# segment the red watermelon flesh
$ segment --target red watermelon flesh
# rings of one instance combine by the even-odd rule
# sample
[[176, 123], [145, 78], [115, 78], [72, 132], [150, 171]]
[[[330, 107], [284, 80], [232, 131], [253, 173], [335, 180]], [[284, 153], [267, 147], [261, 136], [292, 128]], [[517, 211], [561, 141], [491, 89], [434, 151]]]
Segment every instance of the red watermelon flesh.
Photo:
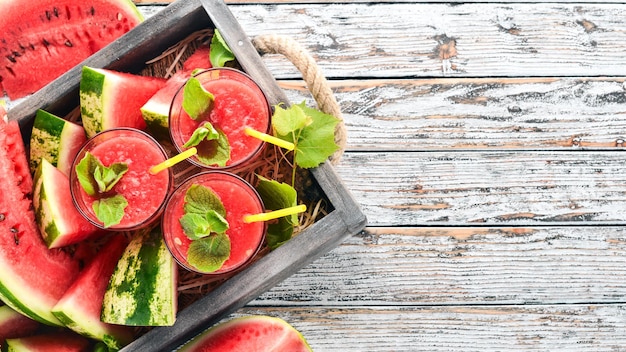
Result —
[[50, 0], [25, 1], [21, 0], [2, 0], [0, 4], [2, 19], [0, 23], [0, 88], [13, 100], [27, 95], [36, 91], [134, 27], [144, 19], [131, 0], [90, 0], [86, 1]]
[[0, 251], [0, 299], [12, 308], [33, 319], [51, 325], [60, 325], [59, 321], [52, 315], [51, 309], [71, 284], [79, 271], [79, 262], [61, 250], [49, 250], [41, 237], [37, 227], [30, 194], [33, 184], [28, 166], [22, 137], [16, 121], [6, 122], [0, 118], [0, 174], [2, 181], [0, 188]]
[[[86, 352], [91, 351], [91, 343], [88, 339], [76, 334], [69, 332], [60, 332], [58, 333], [49, 333], [43, 334], [20, 338], [10, 339], [6, 341], [6, 350], [10, 351], [52, 352]], [[5, 349], [3, 345], [3, 352]]]
[[0, 341], [3, 341], [8, 338], [14, 338], [27, 336], [35, 333], [41, 324], [17, 312], [8, 306], [0, 306]]
[[182, 72], [188, 77], [195, 69], [208, 69], [212, 67], [210, 60], [210, 46], [199, 46], [190, 57], [185, 60], [183, 64], [183, 68]]
[[85, 268], [53, 309], [53, 314], [68, 327], [81, 334], [103, 341], [111, 348], [118, 349], [131, 342], [134, 334], [130, 327], [125, 326], [108, 324], [101, 321], [101, 315], [103, 298], [110, 279], [121, 256], [128, 244], [128, 240], [121, 234], [115, 233], [98, 252], [94, 258]]
[[253, 351], [276, 352], [308, 352], [312, 351], [309, 345], [298, 331], [282, 319], [268, 316], [245, 316], [247, 317], [236, 318], [218, 325], [199, 335], [181, 348], [179, 352], [246, 352]]

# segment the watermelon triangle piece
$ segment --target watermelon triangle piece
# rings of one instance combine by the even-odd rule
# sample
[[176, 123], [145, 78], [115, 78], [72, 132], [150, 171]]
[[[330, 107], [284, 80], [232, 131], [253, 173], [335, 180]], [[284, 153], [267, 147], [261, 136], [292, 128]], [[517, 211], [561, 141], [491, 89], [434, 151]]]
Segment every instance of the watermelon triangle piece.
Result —
[[68, 327], [81, 335], [102, 341], [111, 348], [118, 350], [133, 340], [133, 332], [129, 327], [104, 323], [100, 319], [104, 294], [117, 263], [128, 244], [128, 240], [121, 234], [114, 234], [98, 252], [94, 259], [85, 267], [76, 280], [52, 310], [53, 314]]
[[38, 330], [41, 324], [19, 313], [8, 306], [0, 306], [0, 341], [4, 341], [5, 339], [23, 337], [33, 334]]
[[170, 107], [173, 100], [174, 96], [192, 74], [194, 70], [201, 69], [208, 69], [212, 67], [209, 56], [210, 50], [208, 46], [200, 46], [184, 61], [182, 69], [170, 77], [164, 86], [149, 99], [141, 108], [142, 115], [151, 134], [161, 140], [169, 138], [169, 125], [168, 120]]
[[20, 351], [43, 352], [84, 352], [90, 350], [91, 344], [90, 340], [77, 334], [67, 331], [61, 331], [63, 332], [39, 334], [27, 337], [8, 339], [4, 342], [7, 344], [2, 346], [2, 351]]
[[153, 95], [165, 85], [166, 80], [162, 78], [137, 75], [105, 69], [93, 68], [85, 66], [82, 71], [79, 92], [81, 115], [83, 126], [88, 137], [92, 137], [99, 132], [118, 127], [130, 127], [145, 130], [146, 126], [140, 109]]
[[48, 249], [39, 232], [36, 222], [31, 199], [32, 181], [22, 138], [17, 122], [0, 119], [0, 174], [4, 178], [0, 190], [0, 251], [0, 299], [15, 310], [35, 320], [50, 325], [62, 325], [52, 314], [51, 310], [74, 280], [79, 271], [80, 263], [62, 250]]
[[300, 332], [281, 318], [260, 315], [258, 316], [246, 316], [232, 319], [217, 325], [197, 336], [177, 351], [181, 352], [232, 352], [265, 351], [311, 352], [312, 350]]
[[69, 177], [59, 169], [55, 167], [46, 159], [42, 159], [35, 173], [34, 182], [33, 203], [37, 222], [41, 234], [49, 248], [58, 248], [75, 244], [103, 232], [86, 220], [75, 207], [72, 200]]

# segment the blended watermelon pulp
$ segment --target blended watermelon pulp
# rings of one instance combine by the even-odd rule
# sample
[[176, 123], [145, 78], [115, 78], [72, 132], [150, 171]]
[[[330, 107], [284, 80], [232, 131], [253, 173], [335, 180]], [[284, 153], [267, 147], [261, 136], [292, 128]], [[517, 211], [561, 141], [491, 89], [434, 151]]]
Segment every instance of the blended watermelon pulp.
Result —
[[264, 213], [264, 206], [254, 188], [242, 179], [234, 175], [218, 171], [211, 171], [199, 174], [185, 181], [171, 196], [165, 211], [162, 222], [163, 234], [167, 245], [175, 259], [184, 267], [190, 270], [195, 270], [187, 261], [187, 254], [191, 240], [185, 235], [179, 221], [184, 213], [184, 197], [187, 190], [192, 184], [200, 184], [209, 188], [217, 194], [226, 209], [226, 219], [230, 227], [226, 232], [231, 242], [231, 248], [230, 257], [226, 260], [221, 268], [213, 273], [222, 274], [236, 269], [247, 263], [257, 252], [262, 244], [265, 235], [266, 225], [262, 222], [244, 223], [242, 218], [246, 215]]
[[[128, 170], [113, 188], [111, 193], [123, 195], [129, 203], [124, 211], [124, 215], [120, 223], [106, 229], [113, 230], [123, 230], [134, 229], [145, 226], [157, 218], [163, 208], [173, 181], [171, 171], [165, 170], [154, 175], [148, 171], [151, 167], [167, 159], [167, 156], [159, 144], [146, 134], [137, 130], [126, 128], [105, 131], [91, 139], [77, 158], [77, 162], [88, 149], [105, 166], [109, 166], [115, 162], [122, 162], [128, 164]], [[79, 210], [96, 226], [103, 227], [103, 222], [98, 220], [91, 205], [100, 197], [89, 196], [82, 188], [76, 178], [73, 169], [71, 183], [72, 195]]]
[[[208, 116], [194, 120], [182, 109], [182, 89], [175, 95], [171, 108], [169, 120], [170, 135], [174, 144], [180, 151], [184, 150], [183, 146], [201, 124], [208, 120], [214, 127], [223, 131], [227, 137], [230, 145], [230, 160], [226, 163], [227, 167], [241, 167], [243, 163], [254, 157], [262, 148], [263, 142], [244, 133], [245, 126], [268, 134], [270, 129], [271, 109], [264, 94], [254, 81], [240, 71], [224, 68], [215, 68], [198, 73], [195, 77], [200, 80], [204, 88], [214, 95], [213, 106]], [[214, 165], [204, 165], [195, 158], [190, 159], [202, 166], [216, 166]], [[199, 146], [198, 154], [203, 153]]]

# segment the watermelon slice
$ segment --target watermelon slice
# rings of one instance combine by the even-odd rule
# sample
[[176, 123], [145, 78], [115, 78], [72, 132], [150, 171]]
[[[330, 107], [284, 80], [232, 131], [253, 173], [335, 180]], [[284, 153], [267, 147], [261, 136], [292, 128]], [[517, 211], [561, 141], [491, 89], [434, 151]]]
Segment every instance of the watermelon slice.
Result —
[[27, 336], [35, 333], [41, 324], [15, 311], [8, 306], [0, 306], [0, 341], [3, 341], [8, 338], [15, 338]]
[[100, 230], [85, 219], [78, 211], [73, 203], [70, 188], [69, 177], [55, 167], [46, 159], [42, 159], [35, 173], [34, 179], [35, 183], [33, 195], [33, 202], [37, 223], [43, 238], [49, 248], [58, 248], [78, 243], [101, 232]]
[[3, 0], [0, 4], [0, 12], [2, 16], [0, 23], [0, 88], [13, 100], [23, 97], [36, 91], [134, 27], [144, 19], [131, 0], [89, 0], [85, 1], [57, 0], [39, 0], [35, 1]]
[[82, 72], [79, 93], [82, 122], [88, 137], [92, 137], [98, 132], [117, 127], [131, 127], [141, 129], [147, 128], [140, 109], [155, 93], [165, 85], [166, 80], [162, 78], [135, 75], [106, 69], [91, 68], [84, 66]]
[[46, 159], [66, 175], [69, 176], [73, 160], [80, 148], [86, 141], [86, 135], [82, 126], [71, 122], [54, 115], [43, 110], [38, 110], [35, 117], [30, 140], [30, 169], [32, 174], [36, 171], [42, 158]]
[[12, 308], [33, 319], [51, 325], [62, 325], [51, 313], [52, 308], [71, 284], [79, 271], [79, 262], [60, 250], [49, 250], [41, 237], [36, 224], [32, 201], [30, 199], [33, 184], [29, 169], [23, 142], [18, 123], [14, 121], [6, 122], [2, 119], [0, 123], [0, 173], [3, 181], [0, 187], [0, 258], [0, 299]]
[[178, 352], [223, 352], [273, 351], [308, 352], [312, 351], [305, 339], [295, 328], [280, 318], [265, 316], [245, 316], [221, 323], [200, 334], [182, 347]]
[[164, 243], [159, 226], [152, 229], [146, 229], [136, 233], [119, 261], [111, 278], [103, 299], [101, 320], [111, 324], [138, 326], [169, 326], [174, 324], [177, 310], [177, 265]]
[[81, 335], [102, 341], [112, 349], [119, 349], [132, 341], [134, 332], [127, 327], [103, 323], [100, 319], [104, 294], [117, 263], [128, 244], [128, 240], [121, 234], [114, 234], [101, 249], [96, 256], [83, 271], [57, 304], [52, 311], [54, 315], [68, 327]]
[[170, 107], [174, 96], [179, 89], [184, 85], [195, 69], [207, 69], [212, 67], [209, 57], [210, 49], [206, 46], [200, 46], [183, 64], [183, 68], [168, 79], [165, 85], [148, 100], [140, 109], [149, 131], [158, 139], [165, 139], [169, 138], [168, 119]]
[[20, 338], [7, 339], [5, 344], [2, 345], [2, 352], [12, 352], [85, 352], [90, 351], [91, 343], [88, 339], [73, 333], [64, 331], [59, 333], [49, 333]]

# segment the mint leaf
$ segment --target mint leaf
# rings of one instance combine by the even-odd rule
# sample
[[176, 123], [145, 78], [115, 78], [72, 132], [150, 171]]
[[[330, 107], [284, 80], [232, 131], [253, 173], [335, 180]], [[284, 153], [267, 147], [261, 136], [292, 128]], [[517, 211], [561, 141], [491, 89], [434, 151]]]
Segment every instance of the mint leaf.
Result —
[[113, 163], [110, 167], [106, 167], [92, 154], [87, 152], [83, 158], [76, 166], [76, 171], [79, 182], [86, 193], [91, 196], [110, 191], [128, 169], [127, 163]]
[[195, 130], [190, 138], [182, 147], [188, 148], [193, 146], [197, 146], [201, 142], [204, 140], [213, 140], [219, 138], [219, 132], [213, 127], [211, 123], [207, 121], [201, 125]]
[[128, 165], [125, 163], [121, 163], [117, 162], [112, 164], [108, 167], [101, 166], [97, 166], [94, 172], [94, 177], [98, 186], [98, 193], [105, 193], [111, 190], [115, 185], [128, 170]]
[[[297, 193], [295, 189], [286, 183], [280, 183], [276, 181], [268, 179], [258, 175], [259, 181], [256, 189], [262, 199], [266, 209], [271, 210], [278, 210], [297, 205]], [[275, 249], [292, 237], [293, 233], [294, 227], [298, 222], [298, 214], [292, 215], [280, 218], [275, 221], [268, 223], [266, 236], [269, 249]]]
[[128, 204], [127, 200], [120, 194], [114, 196], [97, 200], [91, 205], [95, 213], [97, 218], [103, 223], [105, 228], [115, 225], [120, 223], [122, 219], [124, 214], [124, 210]]
[[210, 61], [213, 67], [224, 67], [227, 62], [235, 60], [235, 56], [222, 37], [218, 30], [216, 29], [212, 38], [210, 46]]
[[205, 90], [200, 81], [196, 77], [191, 77], [186, 83], [183, 89], [183, 95], [182, 106], [184, 110], [191, 118], [195, 120], [199, 118], [209, 111], [212, 107], [214, 99], [213, 94]]
[[187, 213], [179, 220], [185, 234], [192, 240], [196, 240], [208, 236], [212, 233], [224, 233], [229, 228], [228, 223], [224, 217], [214, 210], [210, 210], [206, 214], [192, 213]]
[[198, 151], [196, 155], [199, 161], [207, 165], [212, 165], [225, 166], [230, 159], [230, 145], [227, 136], [223, 131], [216, 129], [219, 138], [210, 140], [202, 140], [197, 146]]
[[203, 215], [212, 210], [213, 210], [223, 217], [226, 217], [226, 211], [220, 199], [214, 191], [207, 187], [199, 184], [193, 184], [186, 192], [184, 200], [184, 211], [187, 213], [194, 213]]
[[294, 156], [295, 164], [304, 168], [310, 168], [318, 166], [339, 149], [334, 140], [335, 128], [339, 121], [336, 117], [308, 107], [302, 102], [301, 104], [293, 105], [286, 109], [282, 109], [278, 107], [274, 110], [279, 113], [272, 116], [272, 123], [276, 136], [280, 138], [291, 142], [295, 144]]
[[231, 249], [231, 243], [229, 237], [225, 234], [212, 233], [211, 235], [191, 242], [188, 251], [187, 260], [190, 265], [204, 272], [213, 272], [221, 268], [226, 260], [229, 258]]

